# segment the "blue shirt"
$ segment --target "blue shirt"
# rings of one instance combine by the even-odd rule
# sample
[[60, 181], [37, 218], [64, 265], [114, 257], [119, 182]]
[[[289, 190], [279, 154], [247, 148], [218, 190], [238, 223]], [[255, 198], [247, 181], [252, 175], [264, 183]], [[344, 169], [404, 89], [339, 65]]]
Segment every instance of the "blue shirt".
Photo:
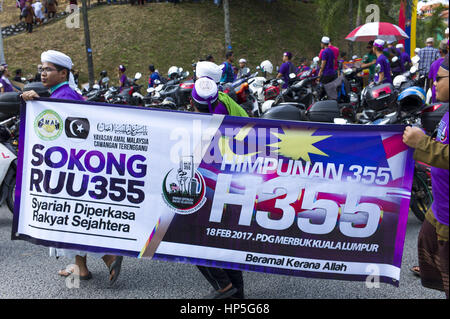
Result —
[[425, 75], [427, 76], [429, 72], [431, 64], [440, 57], [439, 50], [435, 48], [431, 47], [423, 47], [419, 52], [418, 56], [420, 57], [419, 64], [419, 71], [420, 75]]
[[149, 88], [154, 87], [154, 81], [157, 80], [161, 80], [158, 72], [154, 72], [150, 75], [148, 85]]
[[226, 66], [224, 66], [222, 76], [220, 80], [220, 82], [228, 83], [229, 82], [233, 82], [234, 80], [234, 74], [232, 64], [227, 61], [226, 61], [222, 64]]

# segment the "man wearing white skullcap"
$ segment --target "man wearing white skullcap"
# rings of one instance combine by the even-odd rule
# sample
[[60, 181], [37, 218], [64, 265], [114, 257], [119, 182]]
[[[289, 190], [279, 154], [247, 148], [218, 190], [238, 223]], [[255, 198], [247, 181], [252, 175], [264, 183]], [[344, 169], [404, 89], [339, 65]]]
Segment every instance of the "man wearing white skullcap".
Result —
[[[208, 77], [200, 77], [195, 82], [192, 92], [192, 99], [194, 112], [219, 114], [226, 115], [248, 117], [248, 115], [242, 107], [235, 102], [226, 94], [219, 91], [217, 85], [214, 80]], [[204, 296], [204, 299], [216, 299], [233, 298], [240, 299], [244, 298], [244, 284], [242, 271], [238, 270], [217, 268], [197, 265], [197, 268], [214, 289], [210, 294]], [[230, 214], [235, 214], [235, 207], [228, 205], [224, 209]]]
[[[58, 51], [50, 50], [42, 53], [41, 58], [42, 64], [42, 71], [41, 78], [43, 85], [51, 91], [51, 98], [70, 100], [84, 100], [83, 97], [72, 89], [69, 84], [70, 70], [73, 65], [70, 57]], [[75, 264], [78, 269], [78, 273], [80, 280], [88, 280], [93, 277], [87, 266], [87, 252], [74, 250], [50, 248], [50, 256], [60, 257], [75, 258]], [[123, 258], [122, 256], [107, 255], [100, 253], [89, 253], [90, 256], [102, 258], [109, 270], [110, 276], [109, 280], [111, 285], [115, 283], [119, 275]], [[23, 92], [22, 96], [23, 100], [28, 101], [40, 97], [34, 90]], [[72, 266], [66, 269], [62, 269], [57, 273], [64, 278], [70, 276], [75, 272], [75, 268]]]
[[217, 84], [210, 77], [201, 77], [196, 80], [191, 94], [193, 101], [194, 110], [199, 112], [238, 116], [248, 117], [248, 115], [244, 109], [225, 93], [218, 90]]
[[221, 66], [209, 61], [201, 61], [196, 64], [196, 71], [195, 69], [196, 78], [207, 77], [208, 77], [213, 80], [216, 84], [219, 83], [223, 72], [223, 65]]
[[319, 55], [321, 62], [318, 76], [320, 77], [320, 83], [325, 84], [331, 82], [337, 78], [337, 73], [335, 67], [335, 62], [336, 58], [335, 54], [331, 48], [329, 47], [330, 41], [329, 37], [324, 36], [321, 40], [321, 47], [322, 49]]
[[373, 46], [373, 52], [377, 57], [375, 71], [376, 69], [376, 73], [374, 79], [375, 83], [379, 84], [384, 83], [392, 83], [391, 71], [390, 66], [389, 60], [387, 58], [383, 53], [385, 43], [386, 42], [380, 39], [375, 39]]
[[425, 76], [425, 78], [420, 78], [419, 86], [424, 87], [427, 92], [428, 88], [428, 82], [422, 79], [428, 78], [429, 73], [431, 64], [440, 57], [438, 49], [434, 48], [434, 37], [430, 37], [426, 39], [426, 46], [419, 51], [418, 56], [420, 57], [419, 64], [419, 74]]
[[[44, 86], [50, 90], [51, 94], [51, 98], [74, 100], [84, 100], [82, 96], [69, 86], [70, 75], [70, 71], [73, 65], [71, 58], [65, 54], [61, 52], [53, 50], [49, 50], [42, 53], [41, 56], [42, 67], [41, 80]], [[40, 97], [34, 90], [23, 92], [22, 97], [25, 101]]]

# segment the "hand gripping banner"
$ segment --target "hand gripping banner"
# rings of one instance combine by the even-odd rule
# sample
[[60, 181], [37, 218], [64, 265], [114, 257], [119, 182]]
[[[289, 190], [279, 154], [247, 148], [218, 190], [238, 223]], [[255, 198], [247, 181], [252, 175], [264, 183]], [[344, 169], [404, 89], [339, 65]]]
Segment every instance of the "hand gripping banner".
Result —
[[12, 239], [22, 239], [45, 246], [146, 258], [152, 258], [219, 267], [307, 277], [363, 281], [369, 276], [378, 275], [381, 281], [398, 287], [414, 166], [411, 149], [402, 142], [403, 126], [342, 125], [306, 122], [282, 121], [169, 111], [116, 105], [41, 99], [22, 105], [21, 116], [20, 144]]

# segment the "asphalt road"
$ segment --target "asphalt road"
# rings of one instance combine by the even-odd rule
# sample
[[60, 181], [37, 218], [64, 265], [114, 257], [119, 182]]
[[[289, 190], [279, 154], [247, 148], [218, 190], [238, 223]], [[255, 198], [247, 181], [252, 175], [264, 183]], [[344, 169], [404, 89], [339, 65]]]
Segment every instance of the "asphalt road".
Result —
[[[88, 259], [88, 265], [93, 275], [93, 279], [81, 282], [80, 288], [67, 288], [65, 280], [57, 275], [58, 270], [74, 262], [70, 259], [49, 257], [48, 248], [23, 241], [11, 241], [12, 215], [4, 205], [0, 210], [0, 298], [12, 299], [199, 299], [212, 289], [194, 265], [145, 259], [141, 260], [125, 257], [120, 276], [114, 287], [109, 287], [107, 269], [102, 260], [93, 258]], [[444, 293], [422, 287], [418, 278], [412, 275], [409, 268], [417, 262], [416, 252], [417, 238], [421, 223], [411, 213], [409, 217], [399, 287], [381, 283], [378, 288], [367, 288], [365, 282], [357, 282], [313, 279], [252, 272], [244, 272], [246, 298], [254, 299], [371, 299], [445, 299]]]

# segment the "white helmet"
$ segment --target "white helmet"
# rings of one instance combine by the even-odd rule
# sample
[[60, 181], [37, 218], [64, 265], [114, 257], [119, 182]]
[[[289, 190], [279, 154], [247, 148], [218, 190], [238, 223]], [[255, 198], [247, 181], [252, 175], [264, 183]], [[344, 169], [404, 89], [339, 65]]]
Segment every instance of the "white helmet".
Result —
[[407, 82], [407, 78], [403, 75], [398, 75], [394, 78], [393, 83], [394, 87], [399, 88], [403, 84], [401, 83]]
[[261, 112], [263, 113], [267, 112], [271, 107], [272, 109], [272, 107], [275, 102], [275, 100], [268, 100], [264, 102], [261, 107]]
[[266, 72], [270, 74], [273, 72], [273, 67], [272, 63], [268, 60], [263, 61], [260, 65], [260, 66], [262, 70], [262, 71]]
[[179, 68], [175, 66], [173, 66], [169, 68], [168, 73], [168, 77], [170, 78], [174, 75], [178, 74]]

